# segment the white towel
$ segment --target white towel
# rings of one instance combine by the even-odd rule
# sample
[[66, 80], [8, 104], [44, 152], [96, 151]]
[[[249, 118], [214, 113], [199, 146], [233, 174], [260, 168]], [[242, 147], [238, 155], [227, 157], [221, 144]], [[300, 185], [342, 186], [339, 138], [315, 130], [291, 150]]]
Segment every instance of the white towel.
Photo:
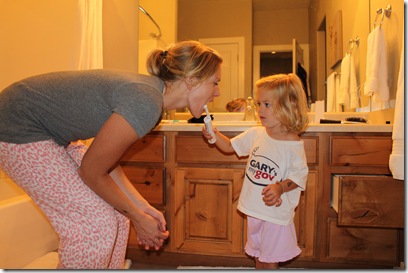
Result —
[[340, 88], [337, 93], [336, 103], [342, 105], [344, 105], [345, 108], [349, 108], [350, 97], [349, 94], [350, 71], [350, 64], [351, 58], [350, 54], [347, 53], [343, 59], [341, 65], [341, 73]]
[[[400, 67], [397, 86], [394, 119], [392, 138], [393, 140], [392, 152], [389, 159], [389, 167], [393, 175], [394, 179], [404, 180], [405, 169], [404, 162], [404, 103], [404, 46], [402, 43], [402, 48], [400, 60]], [[404, 44], [404, 39], [402, 39], [402, 40]]]
[[353, 56], [350, 56], [350, 68], [349, 87], [349, 92], [350, 104], [350, 108], [356, 108], [360, 106], [359, 100], [358, 89], [354, 60]]
[[367, 53], [366, 76], [366, 82], [364, 88], [364, 94], [368, 96], [373, 96], [373, 102], [383, 102], [389, 100], [389, 90], [387, 76], [387, 67], [386, 46], [384, 33], [383, 29], [378, 26], [369, 34], [367, 42]]
[[334, 72], [330, 74], [327, 80], [327, 95], [326, 100], [327, 98], [326, 111], [329, 112], [336, 112], [336, 104], [335, 106], [336, 98], [336, 84], [335, 79], [338, 73]]

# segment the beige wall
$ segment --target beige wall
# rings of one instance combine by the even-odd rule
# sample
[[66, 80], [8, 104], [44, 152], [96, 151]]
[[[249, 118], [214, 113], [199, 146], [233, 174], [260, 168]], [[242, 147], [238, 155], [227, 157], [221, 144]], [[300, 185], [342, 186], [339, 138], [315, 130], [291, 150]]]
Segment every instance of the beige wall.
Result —
[[139, 17], [138, 0], [103, 0], [103, 48], [104, 68], [122, 69], [137, 72], [138, 70], [138, 31]]
[[253, 18], [253, 45], [288, 45], [292, 44], [292, 39], [295, 38], [301, 44], [309, 44], [308, 23], [308, 9], [287, 9], [285, 10], [270, 10], [254, 11]]
[[[79, 58], [80, 28], [77, 1], [69, 0], [0, 0], [0, 90], [17, 80], [29, 76], [53, 71], [78, 69]], [[138, 14], [137, 1], [131, 0], [103, 0], [103, 49], [104, 67], [132, 70], [137, 71], [138, 21]]]
[[[162, 37], [158, 41], [158, 47], [165, 48], [169, 45], [177, 40], [177, 9], [178, 5], [177, 0], [157, 0], [153, 1], [149, 0], [139, 0], [139, 5], [143, 7], [153, 18], [159, 26], [162, 33]], [[139, 40], [150, 40], [154, 39], [149, 35], [152, 33], [158, 33], [158, 29], [154, 24], [147, 16], [140, 12], [139, 15]]]
[[0, 0], [0, 90], [18, 79], [36, 74], [59, 70], [73, 69], [78, 67], [79, 55], [79, 35], [77, 34], [79, 26], [76, 8], [76, 2], [69, 0], [62, 0], [58, 1], [50, 0], [33, 1], [27, 0]]

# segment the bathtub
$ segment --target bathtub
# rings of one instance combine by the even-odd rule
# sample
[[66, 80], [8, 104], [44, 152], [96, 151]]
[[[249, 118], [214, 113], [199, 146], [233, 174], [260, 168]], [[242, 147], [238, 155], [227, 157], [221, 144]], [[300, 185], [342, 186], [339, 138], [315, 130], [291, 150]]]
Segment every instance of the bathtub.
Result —
[[48, 220], [38, 207], [34, 204], [30, 197], [0, 170], [0, 269], [43, 268], [56, 268], [58, 261], [58, 256], [56, 252], [59, 242], [58, 237]]

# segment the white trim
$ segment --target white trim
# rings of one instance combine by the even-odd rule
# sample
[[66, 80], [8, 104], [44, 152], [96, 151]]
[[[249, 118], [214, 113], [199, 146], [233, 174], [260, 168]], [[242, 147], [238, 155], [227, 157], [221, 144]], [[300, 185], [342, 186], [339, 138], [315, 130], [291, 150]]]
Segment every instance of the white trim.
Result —
[[238, 79], [238, 97], [245, 97], [245, 91], [244, 93], [245, 85], [245, 38], [243, 37], [225, 37], [221, 38], [207, 38], [199, 39], [200, 42], [204, 44], [234, 44], [234, 43], [238, 44]]

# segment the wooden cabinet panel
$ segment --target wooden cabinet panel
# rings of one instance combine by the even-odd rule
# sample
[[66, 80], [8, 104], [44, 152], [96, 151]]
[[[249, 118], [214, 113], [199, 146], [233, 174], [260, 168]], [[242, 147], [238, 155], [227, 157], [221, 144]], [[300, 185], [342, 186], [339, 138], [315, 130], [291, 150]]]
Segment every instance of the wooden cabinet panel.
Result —
[[391, 137], [381, 137], [359, 136], [349, 137], [351, 136], [333, 136], [331, 139], [331, 147], [330, 151], [331, 155], [330, 160], [330, 165], [357, 166], [371, 165], [384, 166], [388, 166], [389, 160], [389, 155], [391, 154], [392, 146], [392, 141]]
[[216, 148], [210, 148], [208, 142], [204, 140], [202, 136], [176, 136], [176, 162], [195, 163], [237, 163], [246, 164], [247, 157], [238, 158], [235, 153], [229, 154], [225, 154]]
[[121, 161], [134, 162], [165, 162], [165, 136], [159, 135], [147, 135], [130, 147], [124, 156], [122, 157]]
[[165, 203], [164, 195], [165, 181], [165, 169], [161, 168], [149, 168], [133, 166], [122, 166], [122, 168], [128, 178], [132, 184], [138, 191], [150, 204], [161, 205]]
[[302, 137], [303, 142], [304, 140], [305, 155], [306, 153], [307, 163], [309, 164], [313, 164], [317, 165], [318, 163], [318, 137]]
[[404, 181], [399, 180], [395, 180], [391, 177], [385, 176], [364, 176], [354, 175], [352, 176], [341, 176], [333, 180], [333, 187], [338, 187], [338, 224], [342, 226], [388, 227], [404, 228], [404, 209], [405, 205], [404, 190]]
[[391, 265], [399, 265], [398, 246], [398, 234], [397, 230], [393, 229], [362, 228], [340, 227], [337, 226], [336, 219], [329, 219], [328, 224], [328, 258], [336, 258], [349, 261], [363, 261], [381, 264], [387, 263]]
[[295, 216], [294, 220], [297, 236], [299, 246], [302, 250], [301, 257], [313, 257], [315, 253], [314, 252], [314, 248], [316, 233], [316, 222], [317, 218], [316, 213], [316, 200], [318, 180], [318, 171], [310, 171], [308, 175], [308, 179], [306, 185], [306, 189], [302, 193], [300, 199], [299, 204], [295, 211]]
[[174, 223], [173, 227], [172, 247], [175, 251], [180, 252], [208, 254], [212, 255], [219, 254], [224, 254], [228, 256], [242, 255], [243, 251], [243, 217], [237, 210], [237, 204], [242, 184], [244, 174], [244, 170], [234, 169], [185, 168], [180, 168], [176, 170], [175, 184]]

